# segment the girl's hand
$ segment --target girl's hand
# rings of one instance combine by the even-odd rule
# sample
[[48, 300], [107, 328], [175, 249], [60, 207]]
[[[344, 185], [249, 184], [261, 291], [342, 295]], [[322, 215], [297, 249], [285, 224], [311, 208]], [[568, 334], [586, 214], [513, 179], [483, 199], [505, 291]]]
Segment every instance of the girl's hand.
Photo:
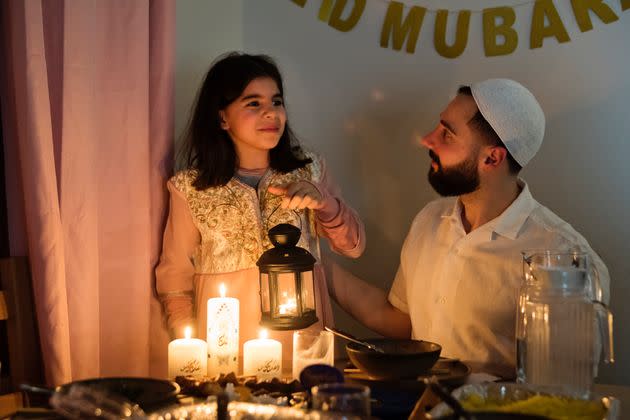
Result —
[[287, 209], [302, 209], [307, 208], [316, 210], [321, 209], [324, 205], [324, 201], [322, 195], [312, 183], [304, 181], [297, 181], [299, 182], [277, 185], [268, 187], [268, 191], [274, 195], [283, 196], [281, 207]]

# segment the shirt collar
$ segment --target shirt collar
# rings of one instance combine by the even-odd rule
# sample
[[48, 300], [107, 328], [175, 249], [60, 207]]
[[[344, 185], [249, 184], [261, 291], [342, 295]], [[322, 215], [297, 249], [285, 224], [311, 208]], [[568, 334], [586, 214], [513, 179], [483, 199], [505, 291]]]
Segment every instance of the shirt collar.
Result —
[[[516, 239], [523, 225], [537, 204], [532, 195], [526, 182], [519, 178], [517, 183], [521, 189], [521, 193], [517, 197], [504, 212], [494, 219], [488, 222], [487, 226], [494, 232], [510, 239]], [[456, 223], [461, 225], [461, 201], [458, 197], [454, 202], [453, 206], [449, 208], [442, 214], [442, 218], [450, 219], [452, 223]]]
[[451, 222], [456, 222], [461, 221], [461, 202], [459, 198], [453, 201], [453, 205], [451, 207], [447, 207], [441, 217], [445, 219], [450, 219]]
[[496, 233], [511, 239], [516, 239], [525, 222], [537, 205], [537, 203], [532, 196], [528, 186], [526, 182], [520, 178], [516, 181], [522, 189], [519, 195], [514, 201], [500, 216], [495, 219], [496, 223], [494, 229]]

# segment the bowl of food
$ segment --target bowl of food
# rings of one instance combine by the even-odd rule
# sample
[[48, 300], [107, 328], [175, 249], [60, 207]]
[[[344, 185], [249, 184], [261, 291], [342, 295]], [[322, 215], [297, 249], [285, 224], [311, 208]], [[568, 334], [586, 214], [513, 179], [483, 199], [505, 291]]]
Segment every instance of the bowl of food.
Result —
[[382, 338], [363, 340], [383, 351], [376, 351], [365, 346], [353, 342], [346, 344], [346, 351], [351, 362], [358, 368], [367, 374], [371, 379], [392, 379], [417, 377], [426, 373], [435, 365], [439, 358], [442, 349], [440, 345], [429, 341], [405, 339], [387, 339]]
[[[533, 418], [558, 419], [591, 420], [614, 420], [619, 418], [620, 405], [618, 400], [611, 397], [605, 397], [593, 395], [589, 398], [575, 398], [531, 385], [507, 383], [488, 383], [486, 384], [473, 384], [465, 385], [453, 391], [452, 395], [466, 411], [482, 418]], [[452, 409], [444, 402], [434, 407], [429, 413], [431, 419], [453, 419]]]

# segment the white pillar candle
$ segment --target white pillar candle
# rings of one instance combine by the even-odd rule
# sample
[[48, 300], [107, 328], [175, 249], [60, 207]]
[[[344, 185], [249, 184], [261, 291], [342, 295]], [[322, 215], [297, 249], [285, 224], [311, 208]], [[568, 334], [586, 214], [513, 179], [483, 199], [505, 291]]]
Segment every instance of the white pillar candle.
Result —
[[281, 376], [282, 368], [282, 345], [279, 341], [267, 338], [267, 330], [261, 330], [259, 338], [250, 340], [244, 343], [244, 375], [249, 376], [254, 375], [263, 380]]
[[168, 346], [168, 375], [171, 379], [177, 376], [185, 376], [189, 375], [198, 376], [204, 376], [207, 370], [207, 346], [205, 341], [195, 338], [191, 338], [191, 328], [186, 326], [185, 333], [185, 338], [176, 339], [170, 342]]
[[231, 372], [238, 375], [239, 335], [239, 301], [235, 298], [225, 297], [226, 293], [225, 285], [221, 284], [219, 288], [221, 297], [211, 298], [207, 301], [207, 322], [208, 376], [215, 376], [222, 373], [227, 374]]

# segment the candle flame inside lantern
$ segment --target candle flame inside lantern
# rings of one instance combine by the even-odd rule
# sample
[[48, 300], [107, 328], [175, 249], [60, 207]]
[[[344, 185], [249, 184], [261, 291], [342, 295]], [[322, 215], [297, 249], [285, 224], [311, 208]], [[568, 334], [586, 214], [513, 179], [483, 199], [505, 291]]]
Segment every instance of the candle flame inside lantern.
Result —
[[280, 304], [279, 307], [279, 314], [284, 315], [291, 313], [295, 313], [297, 309], [297, 305], [296, 300], [295, 298], [290, 298], [288, 299], [287, 299], [285, 304]]
[[186, 339], [190, 339], [192, 334], [192, 330], [190, 326], [186, 326], [188, 327], [185, 327], [184, 334]]
[[268, 333], [266, 329], [261, 329], [259, 333], [259, 338], [262, 339], [267, 339], [268, 337]]
[[224, 298], [226, 294], [226, 288], [224, 284], [225, 283], [221, 283], [219, 287], [220, 295], [221, 298]]

